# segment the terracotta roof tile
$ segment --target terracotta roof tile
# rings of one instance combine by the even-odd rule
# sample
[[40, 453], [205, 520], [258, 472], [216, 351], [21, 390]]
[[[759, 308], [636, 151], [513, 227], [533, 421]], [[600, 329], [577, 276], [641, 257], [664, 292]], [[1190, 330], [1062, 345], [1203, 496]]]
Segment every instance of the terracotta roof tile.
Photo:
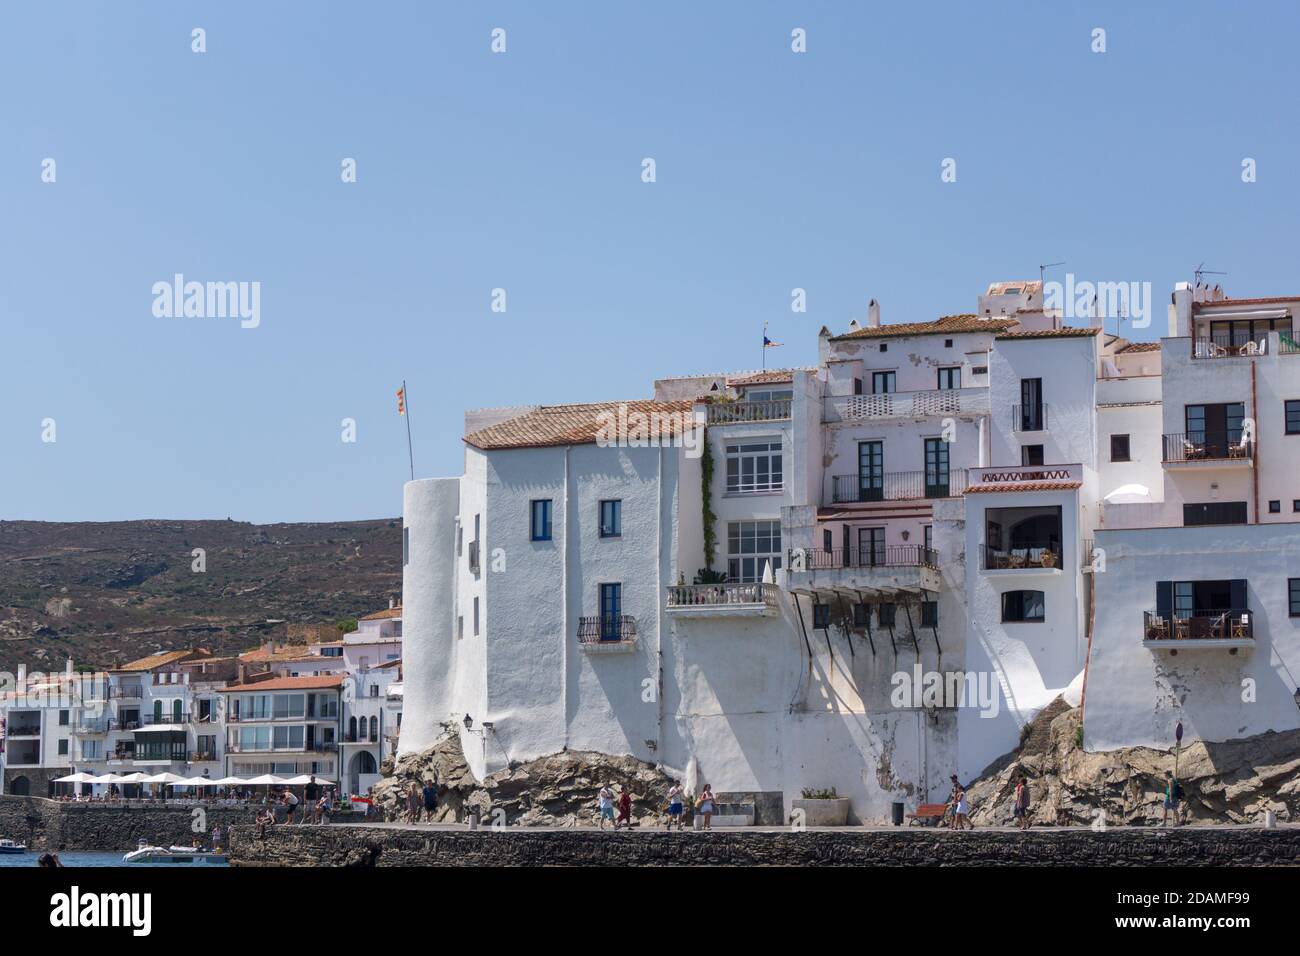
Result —
[[1300, 301], [1300, 295], [1253, 298], [1227, 298], [1214, 301], [1193, 302], [1194, 310], [1205, 309], [1228, 306], [1275, 304], [1286, 304]]
[[210, 658], [212, 653], [203, 649], [187, 649], [170, 651], [149, 656], [123, 665], [114, 669], [114, 673], [123, 673], [130, 672], [135, 673], [149, 671], [159, 667], [192, 659], [197, 660]]
[[730, 387], [738, 387], [762, 384], [769, 384], [792, 383], [794, 369], [779, 369], [747, 373], [744, 373], [733, 378], [728, 378], [726, 384]]
[[399, 605], [398, 607], [388, 608], [363, 616], [360, 620], [370, 621], [371, 620], [383, 620], [403, 617], [402, 616], [403, 607]]
[[998, 334], [996, 338], [1000, 340], [1083, 337], [1090, 337], [1099, 334], [1102, 330], [1097, 327], [1066, 327], [1061, 329], [1041, 330], [1030, 330], [1008, 331]]
[[346, 679], [346, 675], [329, 675], [327, 676], [285, 677], [259, 681], [254, 680], [243, 684], [230, 684], [222, 689], [223, 693], [246, 691], [309, 690], [338, 689]]
[[1132, 342], [1117, 350], [1116, 354], [1140, 353], [1149, 352], [1158, 352], [1161, 348], [1161, 343], [1157, 342]]
[[[484, 450], [557, 446], [595, 443], [602, 431], [634, 416], [664, 416], [661, 422], [671, 436], [679, 434], [681, 422], [690, 418], [694, 407], [691, 401], [669, 401], [635, 400], [631, 401], [570, 405], [542, 406], [531, 412], [472, 433], [464, 438], [465, 443]], [[629, 430], [635, 430], [637, 422], [634, 418], [626, 424]]]
[[896, 323], [874, 327], [865, 327], [840, 335], [832, 337], [831, 341], [840, 341], [873, 338], [980, 332], [1004, 332], [1018, 324], [1017, 320], [1010, 318], [985, 318], [972, 314], [946, 315], [930, 322]]
[[1031, 492], [1038, 491], [1071, 490], [1081, 487], [1082, 482], [1077, 480], [1067, 481], [1037, 481], [1010, 483], [978, 484], [970, 485], [966, 490], [966, 494], [979, 493]]

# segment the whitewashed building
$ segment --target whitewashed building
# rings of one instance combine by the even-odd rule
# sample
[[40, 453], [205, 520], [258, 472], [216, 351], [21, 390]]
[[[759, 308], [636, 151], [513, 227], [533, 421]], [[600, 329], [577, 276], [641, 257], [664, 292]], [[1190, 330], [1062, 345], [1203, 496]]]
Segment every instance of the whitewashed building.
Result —
[[[1292, 411], [1283, 392], [1294, 381], [1289, 302], [1195, 301], [1191, 290], [1177, 290], [1170, 339], [1138, 344], [1106, 332], [1099, 316], [1072, 327], [1044, 304], [1040, 282], [994, 283], [971, 314], [885, 325], [873, 301], [865, 325], [820, 334], [816, 368], [659, 379], [651, 401], [467, 412], [463, 477], [409, 482], [404, 501], [405, 709], [401, 751], [418, 751], [452, 729], [478, 775], [565, 748], [635, 754], [756, 806], [759, 822], [779, 822], [802, 790], [832, 788], [851, 799], [856, 820], [884, 822], [897, 801], [910, 805], [946, 796], [950, 773], [969, 779], [1017, 744], [1022, 726], [1060, 693], [1076, 703], [1084, 690], [1089, 746], [1133, 744], [1185, 705], [1160, 656], [1178, 659], [1177, 687], [1199, 686], [1206, 717], [1185, 718], [1191, 734], [1233, 736], [1244, 723], [1236, 708], [1212, 702], [1230, 676], [1221, 669], [1295, 612], [1294, 538], [1283, 525], [1246, 539], [1246, 521], [1291, 522], [1274, 504], [1300, 512], [1300, 489], [1287, 496], [1286, 429], [1300, 430], [1300, 391]], [[1221, 649], [1199, 623], [1155, 648], [1144, 646], [1143, 613], [1207, 617], [1224, 603], [1250, 606], [1228, 617]], [[1248, 551], [1272, 567], [1269, 598], [1208, 582], [1231, 578], [1216, 549]], [[1296, 725], [1295, 686], [1276, 675], [1249, 727]], [[1160, 584], [1176, 546], [1192, 586]], [[640, 416], [684, 424], [661, 429], [609, 431]], [[1267, 432], [1279, 471], [1259, 466]]]

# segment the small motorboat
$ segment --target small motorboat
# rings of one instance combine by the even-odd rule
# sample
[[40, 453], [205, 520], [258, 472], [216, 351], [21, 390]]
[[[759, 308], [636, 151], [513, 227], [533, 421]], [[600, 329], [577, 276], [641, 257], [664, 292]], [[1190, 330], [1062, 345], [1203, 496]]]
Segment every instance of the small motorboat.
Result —
[[210, 850], [194, 847], [172, 846], [168, 847], [150, 846], [142, 841], [136, 851], [129, 852], [123, 856], [123, 863], [144, 863], [190, 865], [223, 864], [227, 861], [226, 855]]
[[26, 853], [27, 849], [25, 845], [18, 844], [11, 840], [7, 839], [0, 839], [0, 854], [14, 855]]

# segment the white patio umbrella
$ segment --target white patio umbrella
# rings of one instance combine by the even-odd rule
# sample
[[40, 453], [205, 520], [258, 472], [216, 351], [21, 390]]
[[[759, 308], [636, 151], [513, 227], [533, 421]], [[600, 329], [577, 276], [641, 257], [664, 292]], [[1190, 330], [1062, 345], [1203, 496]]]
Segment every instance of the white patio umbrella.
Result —
[[139, 772], [134, 772], [119, 778], [116, 782], [125, 783], [143, 783], [151, 781], [149, 775]]
[[247, 785], [258, 786], [268, 786], [283, 785], [289, 782], [285, 779], [272, 774], [264, 774], [244, 781]]
[[[313, 779], [312, 775], [300, 775], [288, 779], [284, 782], [288, 785], [305, 785], [310, 783]], [[314, 778], [316, 783], [322, 785], [334, 785], [335, 781], [317, 774]]]
[[175, 785], [180, 786], [185, 786], [198, 788], [225, 785], [221, 782], [208, 777], [196, 776], [197, 777], [186, 778]]
[[96, 784], [115, 784], [125, 782], [122, 776], [111, 773], [107, 773], [103, 775], [96, 776], [88, 782]]
[[243, 786], [248, 785], [251, 781], [247, 778], [243, 778], [236, 776], [228, 776], [211, 782], [213, 785], [228, 786]]
[[184, 784], [185, 778], [169, 772], [165, 772], [155, 775], [146, 777], [139, 782], [154, 784], [164, 784], [171, 785]]
[[93, 783], [97, 782], [97, 778], [93, 775], [82, 772], [77, 772], [58, 778], [53, 782], [60, 783]]

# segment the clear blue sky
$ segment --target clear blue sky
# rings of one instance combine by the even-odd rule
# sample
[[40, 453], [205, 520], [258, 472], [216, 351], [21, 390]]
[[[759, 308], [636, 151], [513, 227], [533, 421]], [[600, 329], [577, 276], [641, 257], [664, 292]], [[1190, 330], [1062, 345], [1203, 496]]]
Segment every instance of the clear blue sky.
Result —
[[[772, 364], [812, 364], [818, 327], [842, 329], [877, 296], [887, 323], [971, 310], [987, 281], [1037, 276], [1037, 264], [1063, 259], [1079, 278], [1152, 281], [1158, 302], [1203, 259], [1238, 296], [1298, 291], [1297, 6], [1289, 3], [396, 3], [210, 3], [5, 3], [0, 20], [0, 519], [105, 520], [147, 517], [330, 520], [399, 515], [408, 450], [393, 391], [409, 382], [417, 476], [460, 473], [464, 407], [647, 397], [653, 377], [758, 366], [762, 322], [770, 322]], [[261, 282], [261, 327], [241, 330], [235, 320], [154, 318], [151, 286], [179, 272], [198, 280]], [[807, 29], [808, 53], [790, 52], [791, 28]], [[807, 289], [808, 313], [790, 312], [791, 288]], [[1258, 160], [1258, 183], [1241, 183], [1242, 157]], [[358, 183], [340, 182], [342, 158], [357, 158]], [[940, 183], [942, 158], [957, 158], [958, 182]], [[508, 312], [489, 311], [492, 288], [507, 289]], [[507, 29], [507, 53], [492, 55], [489, 32]], [[207, 53], [190, 52], [190, 30], [207, 29]], [[357, 419], [358, 442], [340, 442], [342, 418]], [[1091, 28], [1106, 28], [1107, 53], [1091, 53]], [[641, 159], [656, 159], [658, 182], [641, 183]], [[57, 183], [40, 182], [45, 157], [57, 160]], [[43, 418], [56, 419], [57, 442], [41, 442]]]

